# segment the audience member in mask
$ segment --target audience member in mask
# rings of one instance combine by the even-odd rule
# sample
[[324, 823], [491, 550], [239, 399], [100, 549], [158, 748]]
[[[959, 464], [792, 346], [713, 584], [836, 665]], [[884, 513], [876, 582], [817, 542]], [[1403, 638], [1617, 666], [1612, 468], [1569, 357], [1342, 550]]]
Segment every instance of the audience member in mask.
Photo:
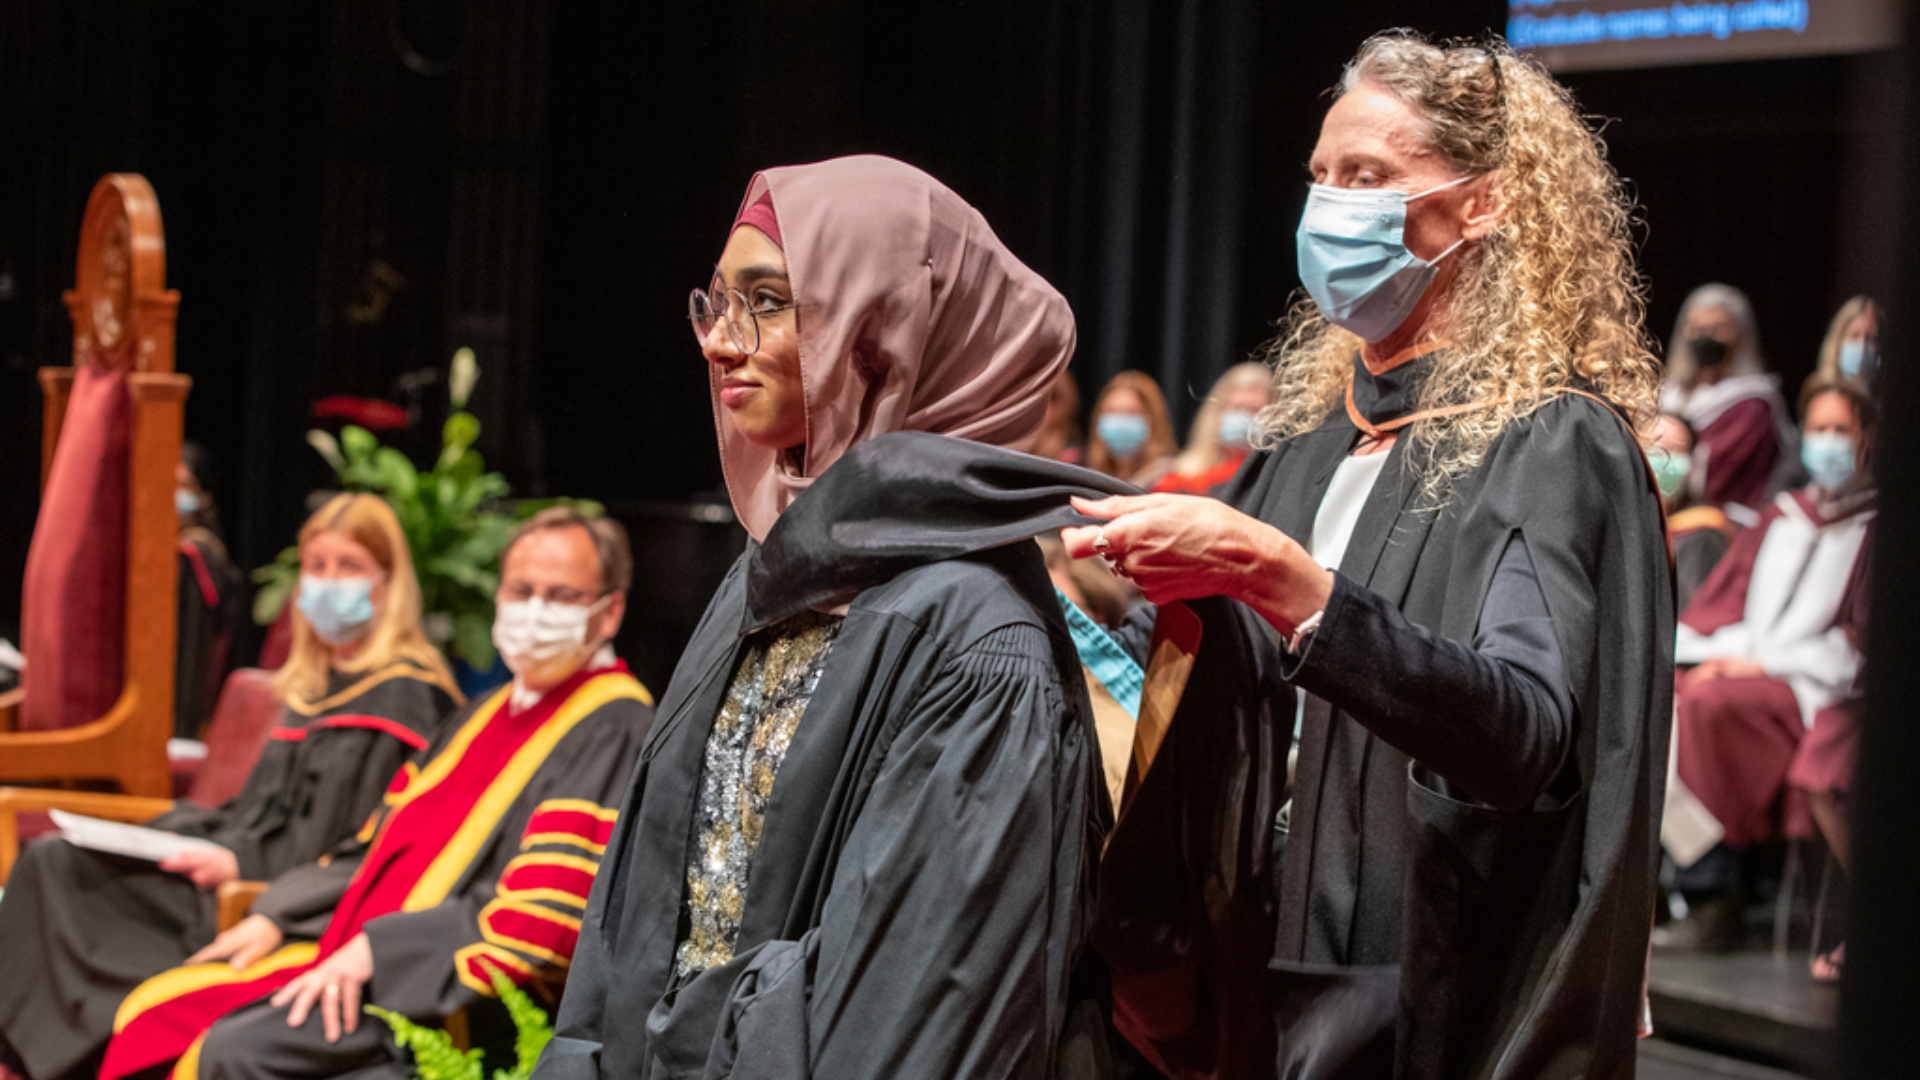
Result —
[[400, 523], [386, 503], [371, 495], [339, 495], [314, 514], [300, 532], [301, 586], [294, 604], [292, 655], [275, 677], [274, 692], [286, 709], [239, 795], [215, 810], [184, 802], [149, 825], [214, 842], [154, 865], [83, 849], [55, 837], [29, 846], [13, 869], [0, 905], [0, 1059], [39, 1080], [95, 1075], [122, 999], [143, 980], [180, 963], [216, 936], [214, 889], [229, 880], [267, 880], [313, 861], [353, 834], [376, 808], [408, 755], [426, 745], [459, 696], [444, 662], [421, 632], [419, 592]]
[[1662, 408], [1687, 420], [1697, 435], [1690, 489], [1696, 502], [1722, 507], [1740, 525], [1754, 523], [1770, 491], [1769, 482], [1781, 460], [1796, 453], [1794, 433], [1777, 377], [1767, 372], [1760, 349], [1758, 331], [1749, 299], [1739, 289], [1723, 284], [1706, 284], [1694, 290], [1683, 303], [1667, 353], [1667, 383], [1662, 392]]
[[1655, 429], [1655, 442], [1648, 450], [1648, 457], [1660, 487], [1676, 569], [1677, 609], [1683, 611], [1700, 584], [1704, 582], [1726, 551], [1739, 529], [1719, 507], [1692, 502], [1689, 482], [1695, 445], [1692, 427], [1674, 413], [1663, 413]]
[[1217, 380], [1192, 424], [1186, 449], [1176, 458], [1170, 473], [1152, 486], [1154, 491], [1207, 494], [1232, 477], [1252, 448], [1252, 440], [1258, 429], [1258, 415], [1266, 405], [1270, 373], [1263, 364], [1248, 362], [1233, 366]]
[[519, 527], [503, 555], [495, 634], [515, 681], [451, 716], [428, 747], [406, 763], [360, 832], [319, 859], [280, 875], [256, 902], [251, 915], [176, 968], [145, 982], [122, 1009], [100, 1074], [110, 1080], [162, 1067], [186, 1054], [192, 1076], [316, 1077], [405, 1069], [407, 1052], [395, 1047], [389, 1029], [360, 1014], [364, 1002], [420, 1019], [496, 1008], [491, 978], [496, 972], [550, 1000], [559, 995], [599, 858], [613, 829], [619, 797], [653, 719], [651, 698], [607, 647], [622, 620], [632, 563], [624, 531], [616, 522], [557, 506]]
[[1726, 830], [1722, 844], [1682, 871], [1679, 882], [1692, 910], [1677, 944], [1715, 950], [1739, 946], [1744, 885], [1742, 850], [1777, 836], [1789, 771], [1818, 745], [1807, 737], [1820, 712], [1848, 698], [1862, 663], [1858, 634], [1840, 623], [1842, 610], [1863, 612], [1864, 568], [1876, 510], [1876, 491], [1868, 470], [1876, 413], [1872, 399], [1851, 379], [1814, 376], [1803, 393], [1804, 433], [1801, 453], [1813, 482], [1766, 505], [1758, 524], [1743, 532], [1682, 614], [1676, 659], [1692, 668], [1677, 679], [1676, 735], [1679, 776]]
[[[1879, 345], [1884, 316], [1879, 306], [1870, 296], [1858, 295], [1844, 303], [1833, 318], [1820, 348], [1815, 376], [1822, 380], [1843, 378], [1855, 381], [1871, 397], [1876, 397], [1881, 364]], [[1774, 472], [1769, 491], [1775, 493], [1803, 488], [1813, 480], [1800, 454], [1784, 457]]]
[[1148, 488], [1170, 469], [1176, 441], [1162, 391], [1150, 377], [1138, 371], [1124, 371], [1114, 377], [1100, 393], [1093, 410], [1086, 465], [1093, 470]]
[[1880, 345], [1884, 329], [1884, 315], [1876, 301], [1865, 295], [1856, 295], [1844, 303], [1835, 315], [1821, 346], [1816, 374], [1823, 377], [1842, 377], [1858, 381], [1870, 396], [1877, 396], [1882, 360]]
[[178, 614], [175, 697], [175, 735], [196, 740], [210, 718], [230, 664], [232, 644], [248, 608], [245, 574], [233, 563], [221, 538], [218, 514], [208, 487], [212, 465], [207, 452], [194, 443], [183, 444], [181, 461], [176, 467], [176, 509], [179, 522]]

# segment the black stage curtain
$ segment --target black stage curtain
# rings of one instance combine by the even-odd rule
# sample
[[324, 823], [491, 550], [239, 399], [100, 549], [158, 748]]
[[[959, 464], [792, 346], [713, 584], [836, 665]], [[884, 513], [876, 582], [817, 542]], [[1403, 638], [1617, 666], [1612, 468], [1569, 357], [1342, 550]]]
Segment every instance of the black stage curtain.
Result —
[[[747, 178], [755, 168], [860, 151], [892, 154], [927, 168], [980, 207], [1014, 249], [1064, 290], [1080, 319], [1076, 371], [1086, 400], [1115, 372], [1135, 367], [1161, 379], [1182, 429], [1215, 376], [1259, 346], [1297, 288], [1292, 237], [1306, 191], [1305, 165], [1339, 67], [1367, 33], [1400, 24], [1466, 37], [1504, 23], [1506, 5], [1372, 0], [1307, 7], [1240, 0], [1034, 4], [1003, 0], [579, 4], [532, 0], [245, 3], [241, 0], [0, 0], [0, 456], [0, 635], [13, 629], [35, 492], [39, 399], [33, 368], [65, 362], [70, 333], [62, 304], [85, 196], [101, 172], [132, 168], [154, 180], [168, 223], [170, 282], [183, 291], [178, 363], [197, 379], [187, 429], [226, 466], [216, 490], [241, 565], [259, 566], [290, 539], [326, 469], [303, 441], [313, 400], [332, 393], [391, 398], [416, 407], [416, 427], [397, 441], [423, 463], [437, 439], [445, 388], [426, 379], [462, 344], [480, 353], [482, 448], [522, 494], [678, 501], [720, 487], [701, 362], [682, 318], [687, 290], [705, 281]], [[1652, 330], [1664, 338], [1685, 291], [1704, 280], [1730, 280], [1755, 294], [1768, 353], [1794, 389], [1837, 301], [1862, 288], [1887, 294], [1900, 196], [1887, 162], [1887, 87], [1905, 55], [1571, 75], [1643, 202]]]
[[[445, 393], [429, 377], [459, 344], [480, 352], [483, 449], [524, 494], [567, 493], [634, 505], [715, 491], [719, 481], [701, 363], [682, 316], [686, 290], [704, 282], [751, 170], [853, 152], [885, 152], [926, 167], [980, 207], [1013, 248], [1064, 290], [1080, 319], [1076, 372], [1086, 398], [1119, 369], [1138, 368], [1161, 379], [1182, 425], [1212, 378], [1260, 344], [1296, 287], [1292, 236], [1306, 192], [1305, 166], [1338, 68], [1368, 32], [1407, 23], [1440, 35], [1472, 35], [1505, 22], [1507, 5], [1370, 0], [1312, 6], [1232, 0], [1039, 4], [1000, 0], [588, 4], [538, 0], [287, 0], [0, 0], [0, 621], [12, 637], [36, 493], [40, 400], [33, 369], [67, 362], [70, 331], [62, 303], [86, 196], [102, 172], [139, 170], [155, 183], [168, 227], [170, 283], [182, 291], [178, 365], [196, 378], [186, 428], [226, 466], [215, 487], [240, 564], [256, 567], [289, 541], [326, 469], [303, 442], [313, 399], [330, 393], [395, 398], [418, 409], [404, 446], [423, 463], [436, 440]], [[1794, 391], [1837, 303], [1857, 290], [1879, 293], [1894, 309], [1880, 468], [1886, 484], [1859, 812], [1856, 948], [1843, 1002], [1849, 1075], [1884, 1075], [1920, 1054], [1913, 1017], [1920, 971], [1910, 901], [1920, 890], [1907, 829], [1920, 762], [1920, 730], [1903, 711], [1916, 696], [1913, 651], [1915, 489], [1913, 335], [1902, 298], [1920, 294], [1920, 170], [1910, 132], [1920, 115], [1910, 47], [1898, 53], [1569, 76], [1645, 206], [1643, 266], [1652, 286], [1651, 330], [1664, 338], [1688, 289], [1724, 279], [1754, 294], [1768, 354]]]
[[1920, 530], [1920, 432], [1910, 419], [1920, 407], [1920, 335], [1913, 326], [1911, 298], [1920, 296], [1920, 139], [1920, 80], [1914, 77], [1915, 48], [1920, 43], [1920, 6], [1909, 4], [1906, 43], [1879, 89], [1876, 131], [1884, 146], [1885, 166], [1899, 196], [1882, 225], [1897, 253], [1895, 298], [1902, 299], [1887, 340], [1882, 424], [1874, 456], [1881, 485], [1861, 745], [1853, 806], [1855, 872], [1846, 976], [1841, 989], [1841, 1077], [1909, 1076], [1920, 1055], [1920, 921], [1916, 921], [1914, 900], [1920, 896], [1920, 864], [1913, 839], [1920, 817], [1920, 726], [1913, 715], [1920, 696], [1920, 668], [1911, 660], [1920, 650], [1920, 579], [1913, 553]]

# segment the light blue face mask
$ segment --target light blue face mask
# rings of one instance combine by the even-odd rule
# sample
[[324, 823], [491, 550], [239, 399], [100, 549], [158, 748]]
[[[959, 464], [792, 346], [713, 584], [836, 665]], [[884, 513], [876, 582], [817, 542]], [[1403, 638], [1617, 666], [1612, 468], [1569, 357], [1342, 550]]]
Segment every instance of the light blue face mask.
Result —
[[1100, 417], [1096, 425], [1097, 434], [1113, 453], [1121, 457], [1128, 457], [1138, 452], [1148, 439], [1150, 431], [1146, 418], [1136, 414], [1110, 413]]
[[1829, 491], [1838, 491], [1852, 477], [1856, 469], [1854, 440], [1846, 435], [1833, 432], [1814, 432], [1803, 435], [1801, 451], [1802, 461], [1817, 486]]
[[329, 645], [340, 645], [357, 638], [375, 615], [371, 598], [372, 578], [325, 579], [302, 574], [297, 602], [300, 611], [320, 638]]
[[1847, 378], [1872, 380], [1877, 373], [1879, 359], [1877, 347], [1863, 339], [1841, 341], [1838, 356], [1838, 367]]
[[1474, 179], [1466, 176], [1419, 193], [1335, 188], [1314, 183], [1295, 238], [1300, 279], [1328, 321], [1355, 333], [1370, 343], [1382, 340], [1401, 326], [1429, 287], [1440, 261], [1464, 243], [1464, 237], [1430, 262], [1413, 255], [1403, 243], [1407, 203]]
[[184, 489], [176, 489], [176, 513], [181, 516], [191, 515], [201, 509], [202, 501], [199, 495]]
[[1224, 448], [1239, 450], [1250, 448], [1256, 417], [1255, 413], [1243, 410], [1229, 410], [1221, 416], [1219, 432], [1219, 443]]

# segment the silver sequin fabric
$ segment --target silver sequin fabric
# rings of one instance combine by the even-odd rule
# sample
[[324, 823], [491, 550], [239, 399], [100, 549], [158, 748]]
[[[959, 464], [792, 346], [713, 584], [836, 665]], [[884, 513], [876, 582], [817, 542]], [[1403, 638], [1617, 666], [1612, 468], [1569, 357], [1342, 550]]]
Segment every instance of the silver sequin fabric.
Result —
[[675, 972], [681, 979], [731, 960], [738, 937], [753, 861], [758, 848], [775, 779], [819, 679], [843, 620], [809, 611], [754, 636], [736, 670], [707, 740], [685, 885], [689, 935], [676, 949]]

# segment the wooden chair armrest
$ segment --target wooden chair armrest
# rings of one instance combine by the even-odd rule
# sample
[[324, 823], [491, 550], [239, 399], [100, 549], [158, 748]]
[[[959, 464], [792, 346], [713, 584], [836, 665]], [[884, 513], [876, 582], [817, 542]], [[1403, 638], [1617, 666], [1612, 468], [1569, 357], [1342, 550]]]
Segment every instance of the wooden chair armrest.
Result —
[[0, 885], [4, 884], [18, 855], [17, 813], [57, 809], [121, 822], [142, 823], [174, 808], [174, 800], [107, 793], [71, 791], [52, 789], [0, 787]]
[[18, 712], [24, 697], [24, 687], [17, 687], [12, 690], [0, 695], [0, 732], [11, 732], [18, 729]]
[[268, 882], [237, 880], [223, 883], [217, 888], [218, 910], [217, 930], [224, 931], [231, 928], [247, 917], [255, 900], [269, 888]]

